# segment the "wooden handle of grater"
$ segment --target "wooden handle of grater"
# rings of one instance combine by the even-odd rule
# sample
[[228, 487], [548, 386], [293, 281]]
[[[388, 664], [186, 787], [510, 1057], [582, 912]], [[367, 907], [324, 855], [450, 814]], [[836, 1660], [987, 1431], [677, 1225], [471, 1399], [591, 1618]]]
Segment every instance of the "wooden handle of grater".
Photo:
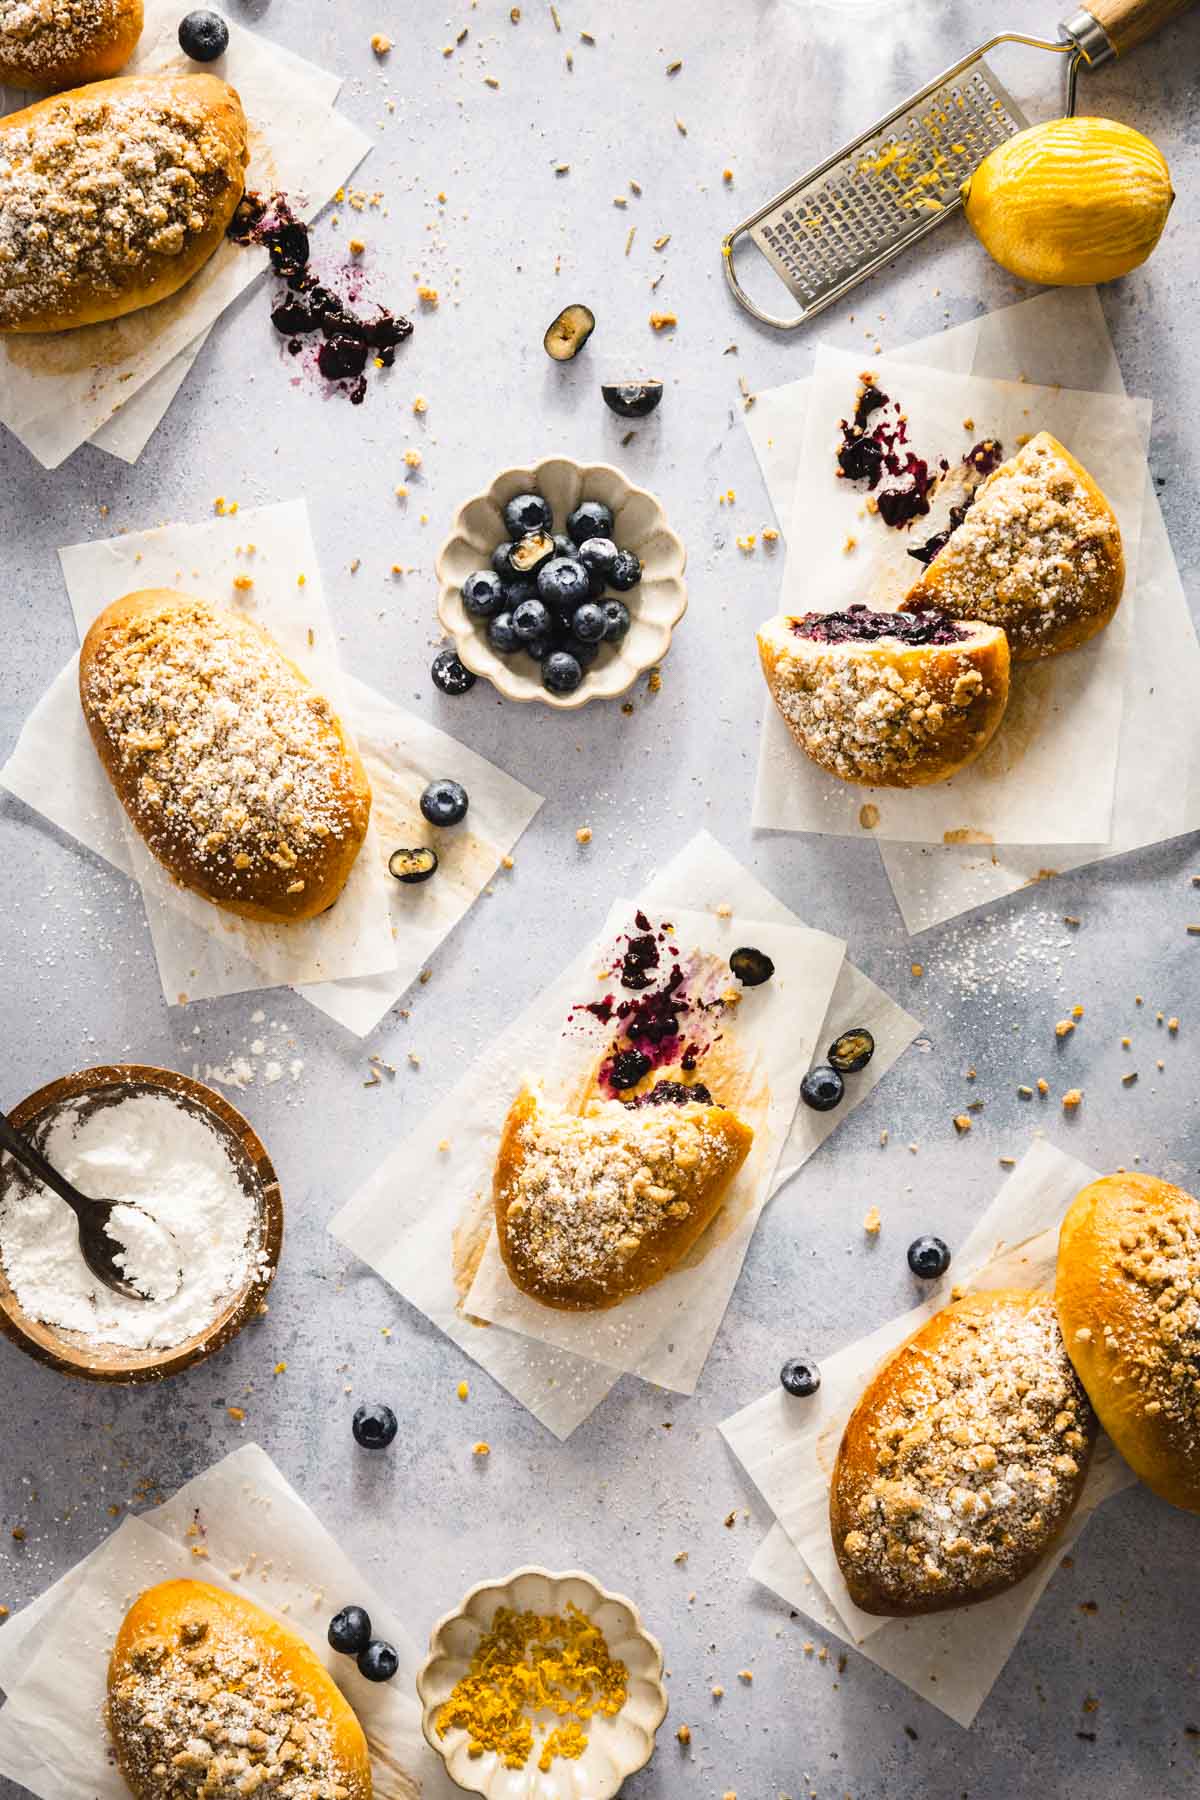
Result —
[[1086, 0], [1086, 9], [1105, 30], [1119, 58], [1155, 34], [1158, 30], [1186, 12], [1194, 0]]

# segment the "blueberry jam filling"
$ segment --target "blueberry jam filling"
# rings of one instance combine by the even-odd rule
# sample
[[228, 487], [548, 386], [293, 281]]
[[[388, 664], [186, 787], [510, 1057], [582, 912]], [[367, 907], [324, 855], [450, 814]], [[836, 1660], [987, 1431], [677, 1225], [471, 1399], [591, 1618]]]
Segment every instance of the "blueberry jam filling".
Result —
[[855, 605], [842, 612], [806, 614], [792, 621], [792, 631], [799, 637], [822, 643], [873, 642], [889, 636], [911, 646], [952, 644], [968, 638], [971, 632], [937, 609], [929, 608], [909, 613], [892, 613], [872, 611], [864, 605]]
[[869, 491], [876, 493], [877, 514], [891, 527], [902, 528], [930, 511], [930, 494], [939, 477], [950, 467], [943, 458], [934, 468], [908, 446], [907, 423], [898, 401], [892, 400], [868, 377], [864, 377], [852, 419], [838, 421], [843, 438], [835, 456], [841, 478], [866, 482]]
[[715, 1104], [708, 1088], [703, 1083], [687, 1084], [669, 1080], [661, 1080], [647, 1093], [622, 1102], [625, 1107], [631, 1110], [667, 1104], [683, 1105], [692, 1102], [707, 1105]]
[[274, 195], [268, 204], [256, 193], [246, 193], [235, 212], [226, 234], [238, 244], [260, 244], [266, 246], [273, 272], [287, 284], [271, 311], [272, 326], [286, 339], [289, 353], [296, 357], [305, 347], [303, 340], [319, 333], [323, 340], [317, 349], [316, 362], [323, 379], [340, 386], [356, 406], [366, 398], [368, 363], [391, 368], [397, 348], [414, 330], [410, 321], [381, 307], [374, 318], [360, 317], [350, 303], [322, 284], [310, 268], [310, 241], [306, 225], [295, 216], [283, 195]]
[[908, 549], [909, 556], [926, 566], [933, 561], [963, 522], [975, 499], [978, 483], [997, 467], [1002, 457], [1002, 448], [998, 440], [988, 439], [974, 446], [964, 459], [964, 467], [974, 475], [975, 482], [961, 501], [950, 508], [947, 527], [929, 538], [923, 544]]

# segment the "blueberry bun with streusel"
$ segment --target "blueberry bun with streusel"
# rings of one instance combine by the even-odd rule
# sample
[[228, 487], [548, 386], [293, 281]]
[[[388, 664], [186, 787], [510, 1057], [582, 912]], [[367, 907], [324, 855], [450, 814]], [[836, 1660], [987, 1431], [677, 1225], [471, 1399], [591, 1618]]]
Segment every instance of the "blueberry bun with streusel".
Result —
[[1121, 534], [1114, 510], [1090, 474], [1060, 442], [1043, 430], [979, 484], [962, 520], [907, 594], [905, 610], [937, 607], [956, 618], [985, 622], [1004, 629], [1015, 661], [1038, 660], [1080, 647], [1112, 621], [1123, 592], [1125, 568]]
[[798, 746], [826, 772], [848, 782], [875, 787], [914, 788], [946, 780], [977, 757], [991, 740], [1005, 713], [1009, 692], [1009, 651], [1004, 631], [978, 620], [956, 620], [932, 607], [919, 613], [888, 613], [855, 605], [843, 612], [777, 616], [758, 630], [758, 645], [762, 670], [777, 708]]
[[845, 1427], [831, 1482], [830, 1517], [833, 1547], [852, 1600], [869, 1614], [900, 1617], [941, 1611], [991, 1598], [1025, 1578], [1054, 1546], [1082, 1492], [1097, 1432], [1096, 1418], [1066, 1352], [1052, 1296], [1038, 1291], [996, 1290], [962, 1298], [928, 1320], [877, 1370]]
[[751, 1148], [754, 1132], [731, 1111], [713, 1102], [706, 1088], [664, 1080], [633, 1100], [594, 1101], [582, 1116], [568, 1112], [528, 1085], [518, 1096], [505, 1119], [494, 1174], [494, 1211], [500, 1251], [514, 1285], [541, 1304], [565, 1310], [605, 1310], [661, 1281], [691, 1249], [720, 1209]]
[[133, 56], [143, 29], [143, 0], [0, 0], [0, 84], [46, 92], [56, 91], [115, 76]]

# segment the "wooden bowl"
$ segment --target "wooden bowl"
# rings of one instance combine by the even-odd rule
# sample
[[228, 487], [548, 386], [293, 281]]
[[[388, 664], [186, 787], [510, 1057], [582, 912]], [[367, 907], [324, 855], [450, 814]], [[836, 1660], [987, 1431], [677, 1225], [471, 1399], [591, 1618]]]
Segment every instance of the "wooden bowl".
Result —
[[[469, 1592], [456, 1610], [437, 1622], [431, 1634], [429, 1655], [417, 1675], [423, 1733], [459, 1789], [492, 1800], [613, 1800], [628, 1777], [645, 1766], [653, 1755], [656, 1735], [668, 1711], [661, 1644], [644, 1628], [638, 1609], [626, 1596], [605, 1590], [593, 1577], [578, 1570], [559, 1574], [539, 1566], [524, 1566], [502, 1581], [480, 1583]], [[601, 1628], [612, 1656], [627, 1665], [627, 1702], [613, 1718], [598, 1714], [586, 1724], [587, 1746], [579, 1760], [555, 1759], [546, 1773], [539, 1770], [535, 1753], [519, 1771], [506, 1768], [494, 1750], [472, 1758], [467, 1732], [457, 1727], [441, 1737], [435, 1723], [437, 1712], [468, 1669], [474, 1651], [501, 1608], [550, 1615], [563, 1614], [570, 1603]]]
[[[244, 1189], [255, 1200], [258, 1236], [249, 1279], [205, 1330], [168, 1350], [98, 1344], [79, 1333], [41, 1322], [21, 1309], [0, 1261], [0, 1331], [35, 1359], [63, 1373], [110, 1384], [130, 1384], [159, 1380], [194, 1366], [228, 1344], [263, 1305], [283, 1245], [283, 1203], [275, 1170], [261, 1141], [245, 1118], [216, 1091], [176, 1071], [141, 1065], [107, 1065], [65, 1076], [39, 1089], [10, 1112], [11, 1123], [26, 1134], [35, 1134], [70, 1104], [82, 1098], [98, 1107], [124, 1097], [154, 1092], [166, 1092], [185, 1110], [202, 1115], [223, 1139]], [[12, 1181], [24, 1178], [7, 1157], [0, 1164], [0, 1194]]]
[[[466, 667], [487, 679], [506, 698], [520, 702], [536, 701], [560, 710], [574, 710], [597, 699], [618, 697], [667, 655], [674, 628], [687, 609], [685, 546], [668, 524], [662, 503], [652, 494], [631, 484], [620, 470], [609, 464], [581, 464], [565, 457], [550, 457], [535, 464], [501, 470], [485, 492], [464, 502], [435, 562], [439, 584], [438, 617]], [[621, 645], [603, 645], [580, 686], [568, 695], [547, 692], [536, 664], [522, 652], [506, 658], [491, 648], [484, 624], [468, 616], [461, 598], [461, 584], [474, 570], [491, 567], [491, 553], [506, 537], [502, 507], [523, 492], [540, 492], [554, 510], [554, 532], [564, 533], [566, 517], [585, 498], [604, 502], [614, 513], [614, 538], [620, 547], [634, 551], [643, 563], [643, 579], [632, 591], [610, 597], [623, 599], [631, 612], [631, 628]]]

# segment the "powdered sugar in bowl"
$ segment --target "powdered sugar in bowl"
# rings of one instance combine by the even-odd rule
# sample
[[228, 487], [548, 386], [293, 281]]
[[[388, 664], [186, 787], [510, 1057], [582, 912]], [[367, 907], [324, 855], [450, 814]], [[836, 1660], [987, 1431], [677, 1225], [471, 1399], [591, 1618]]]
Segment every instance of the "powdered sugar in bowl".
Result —
[[163, 1227], [180, 1252], [180, 1282], [161, 1282], [159, 1298], [137, 1303], [97, 1288], [81, 1262], [69, 1210], [6, 1157], [0, 1157], [0, 1328], [32, 1356], [65, 1372], [108, 1382], [143, 1382], [176, 1373], [220, 1349], [263, 1305], [281, 1248], [283, 1217], [279, 1185], [265, 1148], [245, 1119], [220, 1094], [177, 1072], [138, 1065], [117, 1065], [83, 1071], [43, 1087], [12, 1111], [12, 1122], [85, 1192], [130, 1201]]

